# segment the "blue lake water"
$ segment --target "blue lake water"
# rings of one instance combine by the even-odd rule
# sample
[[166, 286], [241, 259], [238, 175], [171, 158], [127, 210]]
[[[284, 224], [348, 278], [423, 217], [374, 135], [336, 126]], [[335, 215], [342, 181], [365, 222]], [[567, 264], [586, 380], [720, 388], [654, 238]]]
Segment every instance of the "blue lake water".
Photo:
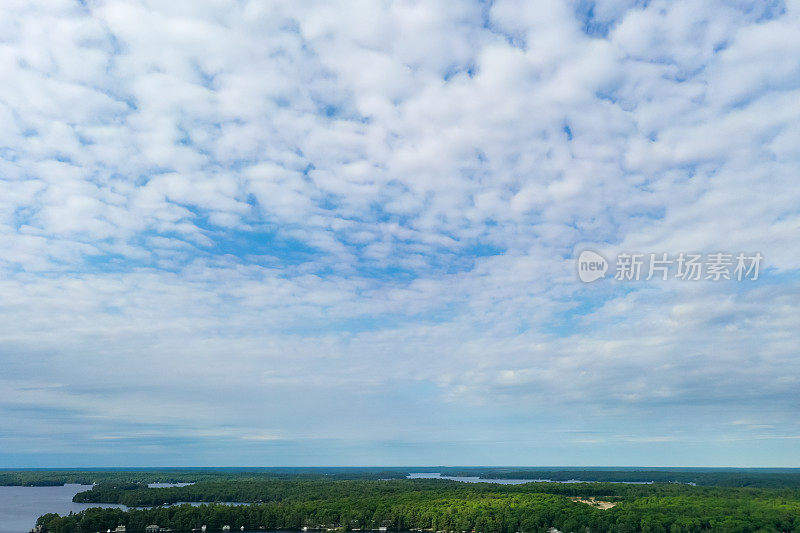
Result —
[[73, 496], [79, 492], [91, 489], [90, 485], [69, 484], [64, 486], [48, 487], [34, 487], [0, 486], [0, 533], [27, 533], [34, 525], [37, 518], [44, 514], [52, 512], [62, 514], [67, 514], [71, 511], [78, 512], [91, 507], [106, 507], [125, 508], [125, 506], [116, 504], [97, 504], [75, 503], [71, 501]]
[[[78, 512], [91, 507], [98, 507], [128, 509], [122, 504], [72, 503], [73, 496], [79, 492], [91, 489], [91, 485], [68, 484], [63, 486], [47, 487], [0, 486], [0, 533], [27, 533], [34, 525], [37, 518], [43, 514], [50, 513], [67, 514], [71, 511]], [[160, 488], [189, 485], [189, 483], [152, 483], [148, 485], [153, 488]]]
[[[486, 483], [509, 484], [521, 484], [535, 482], [568, 483], [583, 483], [588, 481], [576, 479], [558, 481], [554, 481], [549, 479], [495, 479], [466, 476], [443, 476], [439, 473], [409, 473], [407, 479], [441, 479], [458, 481], [470, 483]], [[654, 482], [648, 481], [629, 481], [625, 482], [616, 482], [627, 484], [651, 484]]]
[[486, 479], [477, 477], [465, 476], [443, 476], [438, 473], [409, 473], [408, 479], [441, 479], [459, 481], [471, 483], [488, 483], [511, 484], [522, 484], [537, 481], [545, 481], [547, 480], [517, 479]]

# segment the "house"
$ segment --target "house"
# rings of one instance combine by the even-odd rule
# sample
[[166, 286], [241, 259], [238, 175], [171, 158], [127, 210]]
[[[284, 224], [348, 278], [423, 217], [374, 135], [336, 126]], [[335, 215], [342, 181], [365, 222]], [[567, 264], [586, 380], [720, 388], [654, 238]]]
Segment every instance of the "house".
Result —
[[229, 525], [225, 525], [222, 527], [222, 531], [225, 532], [229, 532], [231, 529]]
[[126, 533], [126, 526], [124, 525], [119, 525], [115, 528], [114, 533]]

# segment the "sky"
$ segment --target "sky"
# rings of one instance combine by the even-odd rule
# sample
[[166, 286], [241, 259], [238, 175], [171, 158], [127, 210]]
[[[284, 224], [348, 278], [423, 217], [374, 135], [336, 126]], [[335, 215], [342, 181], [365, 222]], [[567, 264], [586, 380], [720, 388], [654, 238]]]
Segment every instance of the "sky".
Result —
[[[6, 0], [0, 8], [0, 467], [378, 465], [800, 466], [800, 1], [568, 0], [426, 1]], [[615, 279], [615, 257], [627, 253], [762, 254], [758, 279]], [[610, 261], [608, 275], [590, 284], [580, 281], [576, 257], [589, 248]]]

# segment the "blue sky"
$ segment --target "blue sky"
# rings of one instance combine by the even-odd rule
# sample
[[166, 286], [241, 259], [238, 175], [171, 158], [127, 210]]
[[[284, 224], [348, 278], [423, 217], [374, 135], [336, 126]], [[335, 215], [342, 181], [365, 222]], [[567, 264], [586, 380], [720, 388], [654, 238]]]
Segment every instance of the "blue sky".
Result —
[[[599, 1], [261, 2], [214, 0], [194, 2], [62, 1], [6, 2], [0, 8], [0, 364], [0, 466], [540, 465], [799, 466], [800, 220], [800, 2]], [[760, 252], [764, 258], [759, 281], [579, 282], [574, 259], [587, 247], [613, 258], [619, 253]]]

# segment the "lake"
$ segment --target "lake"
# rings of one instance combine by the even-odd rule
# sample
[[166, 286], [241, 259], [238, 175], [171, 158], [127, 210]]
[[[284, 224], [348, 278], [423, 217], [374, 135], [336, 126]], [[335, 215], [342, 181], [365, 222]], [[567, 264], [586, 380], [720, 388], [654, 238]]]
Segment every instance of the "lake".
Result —
[[[92, 489], [92, 485], [68, 484], [63, 486], [45, 487], [0, 486], [0, 533], [27, 533], [35, 524], [36, 519], [43, 514], [50, 513], [67, 514], [71, 511], [78, 512], [91, 507], [101, 507], [127, 509], [125, 505], [117, 504], [83, 503], [75, 503], [71, 500], [76, 493]], [[189, 485], [191, 483], [149, 483], [150, 488], [160, 488]]]
[[[521, 484], [535, 482], [568, 483], [591, 483], [591, 481], [585, 481], [577, 479], [564, 480], [556, 481], [548, 479], [494, 479], [469, 476], [443, 476], [439, 473], [409, 473], [407, 479], [441, 479], [458, 481], [470, 483], [485, 483], [508, 484]], [[614, 483], [633, 484], [652, 484], [652, 481], [623, 481]]]
[[63, 486], [45, 487], [0, 486], [0, 533], [27, 533], [34, 525], [37, 518], [44, 514], [52, 512], [62, 514], [67, 514], [71, 511], [77, 512], [92, 507], [112, 507], [126, 509], [123, 505], [113, 504], [75, 503], [71, 501], [74, 495], [80, 492], [91, 489], [91, 485], [68, 484]]
[[443, 476], [439, 473], [411, 473], [406, 477], [409, 479], [439, 479], [459, 481], [470, 483], [487, 483], [510, 484], [522, 484], [537, 481], [548, 481], [546, 480], [520, 479], [487, 479], [469, 476]]

